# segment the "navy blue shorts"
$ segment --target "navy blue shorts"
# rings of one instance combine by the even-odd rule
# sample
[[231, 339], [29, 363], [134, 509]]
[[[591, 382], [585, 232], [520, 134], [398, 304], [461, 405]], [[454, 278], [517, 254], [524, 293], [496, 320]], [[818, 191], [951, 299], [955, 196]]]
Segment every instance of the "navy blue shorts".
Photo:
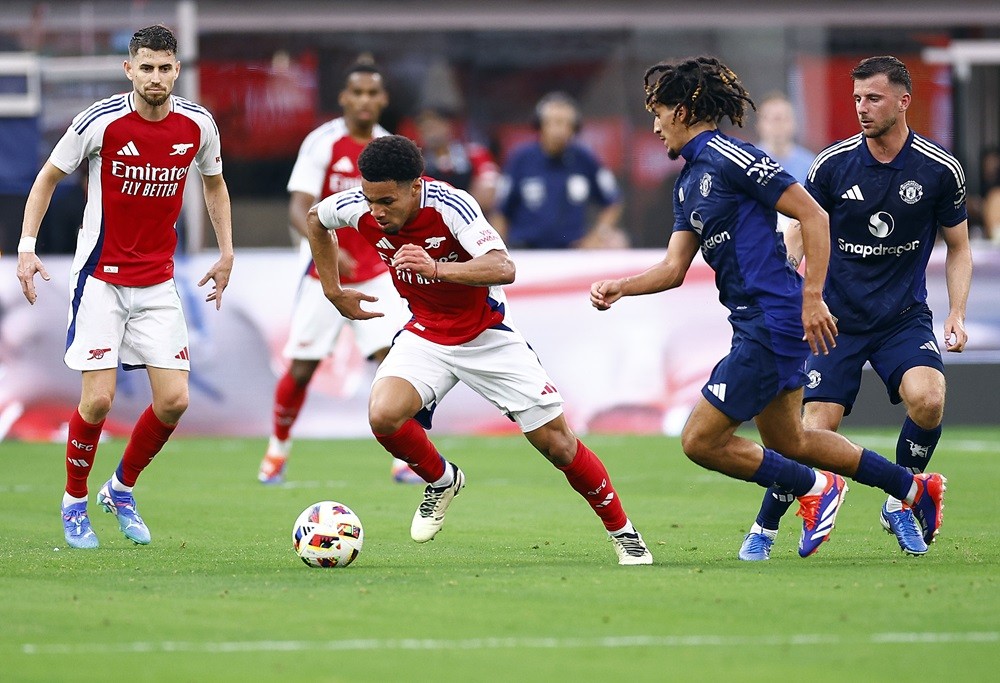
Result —
[[808, 378], [803, 401], [820, 401], [844, 405], [846, 415], [850, 414], [859, 391], [865, 362], [869, 362], [885, 385], [892, 405], [900, 403], [899, 387], [904, 373], [912, 367], [931, 367], [943, 372], [944, 367], [940, 350], [933, 331], [932, 314], [926, 306], [916, 306], [890, 327], [867, 334], [840, 333], [837, 338], [837, 347], [827, 356], [809, 356], [806, 368]]
[[713, 406], [732, 419], [741, 422], [749, 421], [762, 412], [777, 396], [781, 391], [798, 389], [808, 381], [804, 369], [805, 359], [811, 352], [807, 343], [799, 338], [772, 331], [761, 323], [746, 321], [734, 321], [734, 333], [730, 353], [715, 366], [707, 383], [702, 389], [702, 394]]

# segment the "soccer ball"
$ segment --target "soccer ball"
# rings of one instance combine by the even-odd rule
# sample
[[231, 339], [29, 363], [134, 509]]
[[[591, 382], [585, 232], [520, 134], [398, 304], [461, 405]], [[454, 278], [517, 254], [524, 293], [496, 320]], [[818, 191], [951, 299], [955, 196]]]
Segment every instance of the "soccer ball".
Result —
[[360, 519], [350, 508], [338, 502], [332, 501], [321, 501], [308, 506], [297, 518], [292, 529], [293, 548], [304, 563], [311, 567], [322, 568], [338, 568], [345, 567], [355, 560], [362, 548], [364, 535]]

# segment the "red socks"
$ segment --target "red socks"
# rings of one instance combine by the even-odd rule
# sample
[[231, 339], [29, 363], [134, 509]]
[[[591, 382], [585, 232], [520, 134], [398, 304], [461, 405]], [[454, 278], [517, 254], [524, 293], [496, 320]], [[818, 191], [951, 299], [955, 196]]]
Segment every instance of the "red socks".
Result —
[[577, 451], [573, 461], [567, 467], [560, 467], [573, 489], [583, 496], [601, 519], [607, 531], [617, 531], [626, 526], [628, 519], [613, 487], [607, 470], [597, 455], [584, 445], [581, 441], [577, 440]]
[[132, 487], [141, 471], [147, 466], [161, 449], [175, 429], [175, 425], [169, 425], [162, 422], [156, 417], [150, 405], [139, 418], [134, 427], [129, 440], [126, 445], [122, 459], [117, 472], [120, 482], [126, 486]]
[[95, 459], [104, 420], [96, 424], [90, 424], [84, 420], [77, 409], [71, 417], [69, 423], [66, 453], [66, 464], [67, 474], [66, 493], [75, 498], [86, 498], [88, 494], [87, 480]]
[[398, 430], [394, 434], [388, 435], [375, 434], [376, 439], [393, 456], [408, 463], [412, 470], [428, 482], [433, 482], [441, 478], [445, 471], [445, 461], [428, 438], [425, 430], [416, 420], [411, 418]]
[[289, 371], [278, 382], [275, 390], [273, 416], [274, 420], [273, 433], [276, 438], [283, 441], [289, 438], [291, 428], [295, 422], [305, 400], [307, 392], [307, 386], [298, 386]]

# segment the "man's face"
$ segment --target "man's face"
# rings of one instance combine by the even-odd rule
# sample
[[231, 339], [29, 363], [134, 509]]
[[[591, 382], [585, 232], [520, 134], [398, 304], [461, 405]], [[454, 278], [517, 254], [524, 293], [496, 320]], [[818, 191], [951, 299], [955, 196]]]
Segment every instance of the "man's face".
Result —
[[790, 102], [780, 99], [772, 99], [762, 104], [757, 114], [757, 127], [760, 140], [765, 143], [774, 146], [783, 146], [791, 143], [794, 138], [796, 128], [793, 108]]
[[548, 154], [553, 155], [559, 154], [567, 148], [575, 134], [577, 114], [573, 106], [564, 102], [554, 101], [546, 104], [540, 112], [540, 129], [539, 140], [542, 147]]
[[417, 120], [420, 139], [424, 147], [435, 150], [445, 147], [451, 140], [452, 134], [450, 121], [435, 111], [428, 110], [421, 113]]
[[369, 205], [370, 212], [384, 232], [390, 234], [396, 233], [419, 212], [421, 182], [418, 178], [412, 182], [400, 182], [392, 181], [372, 182], [362, 179], [361, 188], [363, 194]]
[[868, 138], [878, 138], [885, 134], [895, 126], [900, 115], [905, 113], [910, 101], [910, 94], [901, 86], [891, 83], [885, 74], [878, 74], [870, 78], [854, 81], [854, 96], [856, 111], [864, 136]]
[[127, 77], [132, 81], [134, 90], [140, 98], [150, 105], [155, 107], [165, 104], [172, 91], [181, 66], [173, 53], [165, 51], [154, 51], [144, 47], [139, 49], [136, 55], [124, 64]]
[[688, 126], [681, 122], [684, 112], [656, 101], [652, 106], [652, 111], [654, 118], [653, 131], [661, 140], [668, 153], [668, 157], [673, 160], [679, 158], [681, 150], [688, 140]]
[[338, 101], [343, 111], [343, 115], [349, 123], [366, 127], [372, 127], [377, 123], [382, 112], [388, 104], [388, 96], [383, 84], [382, 78], [379, 74], [356, 72], [350, 75], [344, 88], [341, 92]]

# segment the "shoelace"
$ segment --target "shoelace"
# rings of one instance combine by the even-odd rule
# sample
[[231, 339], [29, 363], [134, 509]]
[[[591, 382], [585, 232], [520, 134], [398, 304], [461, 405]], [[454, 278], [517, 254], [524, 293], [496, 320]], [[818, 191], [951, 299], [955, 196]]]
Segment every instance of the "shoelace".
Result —
[[887, 513], [888, 518], [895, 521], [899, 526], [901, 534], [905, 537], [922, 538], [923, 534], [913, 514], [899, 514], [906, 511], [905, 509], [895, 513]]
[[424, 498], [419, 507], [419, 514], [423, 517], [430, 517], [434, 512], [436, 506], [450, 486], [442, 487], [438, 489], [428, 486], [424, 494]]
[[632, 556], [642, 556], [648, 551], [637, 534], [622, 534], [613, 537], [625, 551], [628, 554]]
[[795, 514], [800, 517], [809, 525], [813, 526], [816, 524], [819, 507], [819, 503], [821, 496], [808, 496], [800, 499], [800, 508]]
[[771, 545], [770, 540], [765, 534], [752, 534], [748, 548], [749, 552], [766, 552]]

